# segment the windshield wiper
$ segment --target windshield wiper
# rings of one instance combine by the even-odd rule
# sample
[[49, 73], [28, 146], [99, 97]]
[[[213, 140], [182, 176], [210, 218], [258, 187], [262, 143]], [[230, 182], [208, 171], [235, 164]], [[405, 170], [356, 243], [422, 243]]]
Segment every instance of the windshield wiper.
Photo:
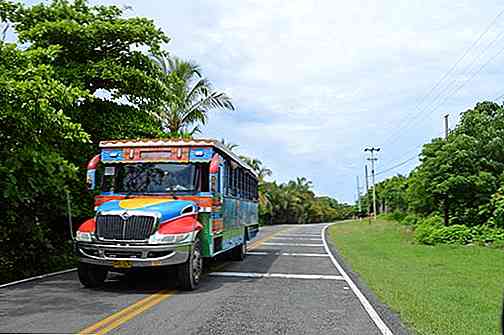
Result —
[[169, 194], [173, 197], [174, 200], [177, 200], [178, 199], [176, 193], [177, 190], [176, 189], [174, 185], [173, 187], [169, 187], [165, 188], [165, 191], [170, 192]]

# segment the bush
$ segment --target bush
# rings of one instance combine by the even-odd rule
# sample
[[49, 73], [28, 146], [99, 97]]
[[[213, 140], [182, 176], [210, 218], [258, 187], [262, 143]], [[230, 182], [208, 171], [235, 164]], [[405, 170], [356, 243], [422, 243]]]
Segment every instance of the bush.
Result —
[[403, 225], [409, 226], [413, 226], [417, 224], [417, 223], [421, 218], [417, 216], [414, 214], [409, 214], [407, 215], [399, 222]]
[[415, 240], [423, 244], [431, 245], [436, 244], [434, 237], [435, 234], [438, 229], [443, 228], [443, 221], [441, 217], [437, 216], [431, 216], [424, 219], [417, 221], [417, 226], [415, 230]]
[[496, 242], [498, 244], [504, 240], [504, 229], [498, 228], [493, 228], [486, 225], [472, 227], [456, 224], [457, 225], [444, 226], [442, 218], [438, 216], [432, 216], [430, 217], [419, 221], [415, 231], [415, 240], [420, 243], [429, 245], [442, 244], [467, 244], [471, 243], [492, 244]]
[[407, 215], [406, 213], [398, 210], [396, 210], [390, 214], [390, 218], [393, 220], [398, 221], [396, 222], [401, 222]]
[[386, 220], [391, 220], [395, 221], [400, 222], [404, 219], [407, 214], [404, 212], [397, 210], [390, 213], [383, 213], [378, 215], [378, 218]]

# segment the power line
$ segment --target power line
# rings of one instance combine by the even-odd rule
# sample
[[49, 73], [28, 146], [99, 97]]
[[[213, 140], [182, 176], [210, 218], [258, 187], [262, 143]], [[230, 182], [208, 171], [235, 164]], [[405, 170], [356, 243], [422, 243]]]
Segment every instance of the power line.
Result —
[[431, 110], [429, 111], [429, 115], [436, 111], [439, 107], [443, 105], [448, 99], [457, 93], [471, 81], [491, 62], [495, 59], [503, 52], [504, 52], [504, 47], [503, 47], [495, 54], [483, 64], [480, 67], [476, 72], [472, 73], [472, 75], [464, 82], [453, 90], [450, 95], [446, 96], [442, 101]]
[[382, 158], [382, 161], [387, 162], [391, 162], [391, 163], [395, 162], [399, 160], [403, 157], [405, 156], [409, 156], [414, 153], [417, 154], [418, 150], [425, 144], [423, 143], [416, 145], [415, 146], [410, 148], [409, 150], [403, 151], [403, 153], [399, 155], [394, 155], [387, 159]]
[[375, 174], [376, 175], [380, 175], [395, 169], [404, 165], [413, 160], [418, 158], [418, 154], [414, 155], [416, 156], [413, 156], [402, 162], [385, 169], [385, 170], [380, 171]]
[[497, 101], [501, 99], [504, 98], [504, 93], [494, 98], [493, 99], [493, 100], [499, 102]]
[[[409, 158], [402, 162], [385, 169], [385, 170], [379, 172], [376, 174], [382, 174], [401, 166], [405, 164], [410, 161], [419, 156], [419, 153], [415, 153], [415, 155]], [[417, 150], [424, 146], [424, 143], [420, 143], [422, 144], [417, 145], [412, 149], [407, 151], [402, 155], [405, 156], [413, 152], [417, 152]], [[442, 136], [441, 134], [437, 137], [441, 137]], [[503, 96], [504, 98], [504, 93]]]
[[[463, 54], [437, 82], [428, 92], [428, 93], [421, 98], [415, 108], [415, 110], [419, 110], [419, 113], [413, 115], [413, 118], [407, 118], [402, 122], [398, 128], [400, 130], [407, 128], [406, 125], [409, 126], [411, 122], [417, 119], [431, 104], [427, 104], [422, 108], [420, 108], [427, 99], [440, 85], [456, 68], [460, 63], [476, 46], [488, 32], [498, 20], [498, 18], [504, 14], [504, 10], [503, 8], [486, 28], [471, 45]], [[466, 67], [462, 74], [468, 70], [474, 63], [478, 59], [485, 53], [502, 34], [504, 31], [495, 37], [480, 54]], [[458, 80], [454, 80], [444, 88], [438, 93], [431, 103], [435, 103], [435, 102], [451, 85]], [[392, 143], [396, 141], [400, 132], [397, 132], [395, 137], [393, 133], [389, 138], [385, 140], [381, 146], [385, 146], [392, 139], [394, 139]]]
[[[476, 77], [486, 66], [500, 55], [504, 51], [504, 47], [492, 56], [484, 63], [479, 67], [477, 71], [473, 72], [469, 78], [461, 83], [460, 85], [455, 87], [451, 90], [449, 94], [444, 97], [437, 105], [432, 105], [432, 109], [428, 111], [428, 115], [432, 114], [440, 107], [450, 98], [456, 94], [464, 87]], [[490, 42], [485, 50], [479, 56], [483, 54], [489, 49], [491, 45], [493, 45], [498, 38], [504, 34], [503, 30], [499, 35]], [[479, 57], [477, 57], [465, 68], [464, 72], [468, 71]], [[495, 99], [496, 100], [504, 97], [504, 93], [503, 95]], [[458, 80], [455, 80], [448, 86], [445, 89], [452, 85], [451, 84]], [[433, 102], [441, 95], [439, 94]], [[397, 135], [395, 139], [396, 141], [399, 137]], [[403, 164], [399, 164], [400, 167]], [[383, 171], [379, 173], [386, 172]], [[406, 161], [410, 161], [410, 159]]]
[[[421, 118], [419, 122], [413, 122], [419, 119], [424, 114], [431, 115], [450, 98], [454, 95], [482, 71], [484, 67], [497, 57], [502, 51], [501, 49], [498, 53], [488, 59], [477, 71], [472, 73], [470, 77], [464, 81], [458, 86], [453, 86], [458, 83], [458, 79], [454, 79], [437, 94], [431, 102], [424, 106], [419, 113], [414, 116], [406, 126], [401, 129], [406, 129], [415, 124], [424, 121], [427, 117]], [[504, 29], [488, 44], [486, 48], [465, 67], [463, 71], [460, 72], [460, 75], [464, 75], [470, 71], [476, 63], [476, 61], [480, 59], [500, 37], [504, 35]], [[401, 136], [395, 136], [392, 141], [389, 141], [389, 145], [395, 143]], [[395, 134], [401, 134], [399, 132]]]
[[[383, 146], [393, 140], [392, 143], [396, 141], [399, 137], [401, 130], [405, 129], [414, 124], [416, 119], [428, 110], [428, 115], [432, 114], [450, 98], [457, 93], [477, 76], [484, 68], [504, 51], [504, 48], [501, 49], [480, 66], [478, 70], [472, 73], [468, 79], [464, 81], [458, 86], [452, 87], [458, 80], [454, 79], [439, 92], [430, 103], [425, 104], [421, 109], [421, 107], [438, 87], [440, 87], [444, 80], [450, 76], [462, 61], [479, 43], [486, 34], [487, 34], [504, 12], [503, 8], [485, 29], [464, 53], [457, 60], [450, 68], [422, 98], [420, 98], [414, 109], [420, 111], [412, 117], [408, 117], [398, 126], [399, 131], [392, 135], [384, 141], [382, 145]], [[463, 75], [472, 69], [474, 64], [487, 52], [504, 33], [504, 29], [487, 44], [485, 48], [474, 57], [459, 75]], [[376, 173], [376, 175], [380, 175], [400, 167], [418, 158], [418, 154], [415, 155], [397, 164]], [[503, 98], [504, 94], [494, 99], [495, 100]], [[445, 92], [450, 92], [443, 98], [441, 98]]]

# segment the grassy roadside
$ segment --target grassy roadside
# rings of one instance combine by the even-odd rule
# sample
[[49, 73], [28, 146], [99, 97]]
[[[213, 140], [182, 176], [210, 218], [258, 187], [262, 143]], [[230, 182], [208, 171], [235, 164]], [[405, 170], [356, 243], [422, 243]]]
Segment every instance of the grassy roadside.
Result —
[[440, 335], [463, 334], [500, 334], [500, 316], [504, 285], [504, 251], [500, 250], [474, 246], [428, 246], [415, 244], [407, 229], [391, 221], [378, 220], [370, 225], [365, 221], [355, 221], [331, 226], [329, 231], [331, 238], [346, 261], [361, 277], [379, 298], [397, 312], [408, 326], [418, 334]]

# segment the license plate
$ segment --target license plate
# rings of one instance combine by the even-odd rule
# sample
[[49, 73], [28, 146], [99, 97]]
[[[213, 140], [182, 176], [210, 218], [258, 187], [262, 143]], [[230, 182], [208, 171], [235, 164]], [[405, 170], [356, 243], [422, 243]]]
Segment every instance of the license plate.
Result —
[[132, 263], [131, 261], [123, 260], [117, 260], [112, 262], [112, 266], [115, 268], [130, 268], [132, 267]]

